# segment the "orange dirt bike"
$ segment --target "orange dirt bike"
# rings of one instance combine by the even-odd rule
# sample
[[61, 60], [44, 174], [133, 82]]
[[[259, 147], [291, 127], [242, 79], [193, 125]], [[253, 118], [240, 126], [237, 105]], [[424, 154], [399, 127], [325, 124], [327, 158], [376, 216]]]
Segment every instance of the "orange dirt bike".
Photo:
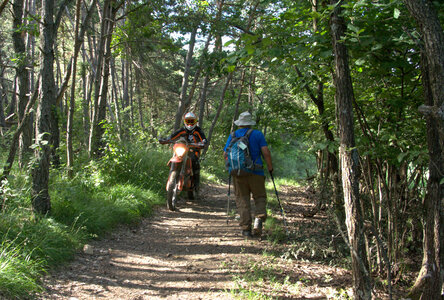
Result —
[[173, 144], [173, 155], [167, 165], [170, 166], [170, 172], [166, 187], [167, 195], [167, 206], [169, 210], [174, 211], [176, 208], [178, 197], [181, 191], [187, 191], [188, 195], [188, 199], [194, 199], [197, 195], [197, 188], [194, 182], [191, 157], [196, 149], [200, 149], [204, 148], [204, 143], [193, 143], [188, 141], [184, 138], [180, 138], [174, 141], [162, 139], [158, 140], [160, 144]]

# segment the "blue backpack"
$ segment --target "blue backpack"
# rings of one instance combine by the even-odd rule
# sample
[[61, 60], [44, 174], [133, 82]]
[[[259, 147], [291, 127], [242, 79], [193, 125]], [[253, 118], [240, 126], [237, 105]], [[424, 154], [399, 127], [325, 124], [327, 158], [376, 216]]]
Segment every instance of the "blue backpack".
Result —
[[254, 171], [262, 169], [262, 166], [253, 162], [250, 151], [249, 146], [249, 137], [254, 129], [248, 129], [245, 135], [240, 137], [236, 137], [234, 132], [231, 133], [231, 141], [229, 145], [226, 150], [227, 156], [226, 165], [228, 172], [232, 175], [241, 176], [245, 176], [250, 174]]

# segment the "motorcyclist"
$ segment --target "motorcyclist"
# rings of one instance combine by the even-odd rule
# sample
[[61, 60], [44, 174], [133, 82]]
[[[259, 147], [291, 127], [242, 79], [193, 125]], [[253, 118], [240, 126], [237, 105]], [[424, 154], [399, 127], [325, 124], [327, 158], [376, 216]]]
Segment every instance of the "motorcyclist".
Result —
[[[184, 127], [181, 128], [174, 132], [167, 138], [162, 141], [169, 140], [174, 141], [182, 137], [193, 143], [201, 143], [205, 145], [207, 144], [207, 140], [205, 135], [203, 131], [197, 124], [197, 119], [196, 115], [192, 112], [187, 112], [183, 117]], [[199, 190], [200, 180], [200, 165], [199, 161], [200, 155], [200, 149], [194, 149], [191, 153], [192, 166], [194, 179], [194, 184], [195, 190]], [[172, 164], [171, 169], [175, 168]]]

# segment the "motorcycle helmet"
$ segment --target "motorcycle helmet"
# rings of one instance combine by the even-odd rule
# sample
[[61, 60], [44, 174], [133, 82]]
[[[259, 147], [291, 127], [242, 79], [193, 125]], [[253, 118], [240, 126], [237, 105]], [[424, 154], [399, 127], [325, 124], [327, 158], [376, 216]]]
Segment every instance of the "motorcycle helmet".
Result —
[[184, 118], [184, 124], [187, 130], [192, 130], [196, 127], [197, 123], [197, 119], [194, 113], [190, 112], [189, 112], [185, 114], [183, 120]]

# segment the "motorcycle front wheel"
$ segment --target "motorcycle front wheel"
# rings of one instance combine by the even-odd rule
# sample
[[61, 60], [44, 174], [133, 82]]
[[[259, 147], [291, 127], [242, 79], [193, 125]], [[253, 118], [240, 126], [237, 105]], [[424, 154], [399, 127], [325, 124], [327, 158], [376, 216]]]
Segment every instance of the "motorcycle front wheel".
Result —
[[171, 172], [168, 183], [167, 188], [167, 208], [171, 211], [175, 211], [176, 207], [177, 198], [178, 190], [176, 186], [177, 181], [178, 177], [178, 172], [179, 171], [175, 170]]

